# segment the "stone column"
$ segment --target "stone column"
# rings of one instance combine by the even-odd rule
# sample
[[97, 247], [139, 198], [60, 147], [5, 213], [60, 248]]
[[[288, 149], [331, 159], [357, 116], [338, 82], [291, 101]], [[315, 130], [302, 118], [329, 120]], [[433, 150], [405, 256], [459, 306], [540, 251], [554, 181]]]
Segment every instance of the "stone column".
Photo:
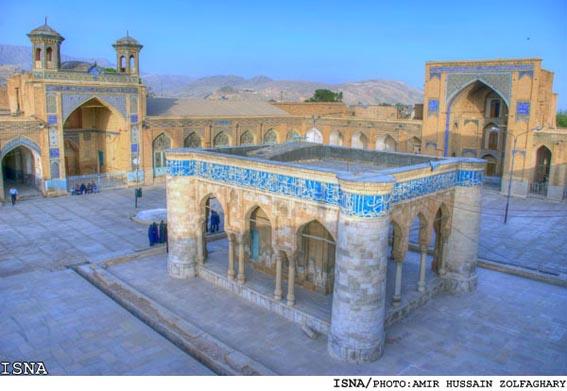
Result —
[[419, 278], [417, 286], [417, 290], [420, 292], [424, 292], [425, 290], [426, 282], [425, 284], [426, 274], [426, 269], [427, 249], [427, 245], [420, 244], [420, 250], [419, 273]]
[[294, 295], [295, 289], [295, 257], [293, 257], [289, 259], [288, 280], [288, 285], [287, 304], [292, 307], [295, 303], [295, 293]]
[[[454, 206], [452, 210], [451, 226], [447, 227], [450, 232], [443, 246], [440, 272], [443, 268], [445, 273], [443, 277], [446, 281], [446, 288], [452, 293], [469, 292], [476, 290], [477, 280], [477, 275], [476, 271], [480, 225], [481, 190], [480, 183], [474, 185], [469, 181], [455, 186], [455, 195]], [[484, 171], [484, 163], [481, 167]]]
[[201, 219], [198, 222], [198, 228], [196, 232], [197, 248], [197, 263], [201, 266], [203, 266], [205, 262], [206, 244], [206, 239], [202, 229], [201, 228], [203, 223]]
[[238, 237], [238, 275], [237, 279], [239, 284], [244, 284], [246, 279], [245, 276], [245, 253], [244, 249], [245, 243], [245, 236], [246, 235], [242, 234]]
[[[344, 193], [372, 194], [372, 202], [351, 203], [347, 197], [341, 201], [341, 210], [339, 214], [336, 247], [335, 275], [332, 310], [331, 325], [328, 340], [328, 350], [330, 355], [340, 360], [352, 362], [369, 362], [377, 359], [383, 354], [388, 237], [388, 231], [390, 220], [388, 204], [380, 202], [381, 196], [390, 193], [394, 180], [390, 177], [380, 177], [380, 183], [364, 183], [348, 182], [339, 177], [339, 183]], [[357, 205], [374, 205], [371, 212], [357, 210]]]
[[231, 233], [227, 233], [228, 241], [228, 268], [227, 275], [229, 279], [234, 280], [235, 280], [236, 276], [236, 274], [234, 268], [234, 235]]
[[276, 277], [275, 282], [274, 299], [279, 300], [283, 299], [282, 298], [282, 265], [284, 254], [281, 250], [276, 252]]
[[402, 280], [403, 260], [399, 260], [395, 259], [396, 267], [395, 284], [394, 295], [392, 301], [393, 305], [398, 306], [399, 306], [401, 302]]
[[445, 276], [446, 274], [445, 259], [447, 259], [448, 240], [450, 233], [450, 229], [447, 227], [441, 231], [441, 236], [439, 253], [438, 260], [437, 269], [440, 276]]
[[166, 183], [168, 234], [169, 249], [167, 261], [167, 268], [170, 276], [176, 278], [190, 278], [196, 276], [196, 268], [198, 241], [196, 234], [196, 224], [197, 222], [195, 218], [196, 210], [190, 190], [193, 182], [190, 177], [182, 176], [172, 176], [168, 175]]

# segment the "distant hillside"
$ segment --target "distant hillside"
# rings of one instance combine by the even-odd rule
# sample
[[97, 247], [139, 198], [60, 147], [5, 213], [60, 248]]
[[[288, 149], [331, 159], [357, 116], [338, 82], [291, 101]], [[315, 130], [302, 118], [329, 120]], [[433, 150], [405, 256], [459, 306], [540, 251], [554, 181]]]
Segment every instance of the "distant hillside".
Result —
[[[31, 47], [27, 46], [7, 45], [0, 44], [0, 65], [12, 65], [24, 70], [30, 70], [32, 58]], [[103, 58], [81, 58], [65, 55], [67, 54], [62, 53], [62, 61], [69, 61], [74, 60], [92, 62], [96, 61], [98, 65], [105, 67], [114, 65], [111, 62]]]
[[[213, 100], [266, 101], [270, 100], [303, 101], [311, 97], [316, 89], [325, 88], [343, 92], [344, 102], [348, 104], [358, 104], [399, 103], [411, 105], [422, 101], [422, 93], [419, 89], [409, 86], [402, 82], [387, 80], [371, 80], [338, 84], [334, 84], [305, 81], [274, 80], [266, 76], [256, 76], [248, 79], [235, 75], [219, 75], [200, 78], [178, 75], [143, 74], [143, 79], [152, 94], [159, 96], [178, 97]], [[18, 71], [31, 69], [31, 48], [26, 46], [0, 45], [0, 84], [4, 83], [6, 78]], [[114, 66], [111, 62], [103, 58], [79, 58], [62, 54], [62, 61], [77, 60], [95, 62], [102, 66]]]
[[173, 89], [160, 88], [160, 81], [164, 76], [155, 75], [151, 80], [144, 76], [144, 81], [152, 93], [161, 96], [186, 97], [213, 100], [259, 100], [264, 101], [268, 100], [303, 101], [311, 97], [316, 89], [325, 88], [343, 92], [344, 100], [346, 104], [356, 104], [399, 103], [411, 105], [422, 101], [422, 92], [399, 81], [381, 80], [373, 80], [336, 84], [322, 83], [307, 81], [297, 81], [273, 80], [265, 76], [258, 76], [248, 79], [232, 75], [221, 76], [219, 75], [192, 80], [178, 81]]

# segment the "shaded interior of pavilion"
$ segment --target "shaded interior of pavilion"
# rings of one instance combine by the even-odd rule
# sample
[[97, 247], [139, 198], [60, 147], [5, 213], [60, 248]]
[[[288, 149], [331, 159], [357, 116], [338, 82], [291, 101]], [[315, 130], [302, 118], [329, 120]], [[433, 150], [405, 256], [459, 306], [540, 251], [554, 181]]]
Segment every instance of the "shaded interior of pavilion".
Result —
[[[213, 196], [207, 200], [205, 208], [206, 218], [203, 227], [204, 258], [203, 267], [228, 280], [232, 280], [236, 284], [241, 279], [245, 286], [267, 297], [274, 298], [279, 294], [281, 303], [288, 305], [326, 322], [330, 322], [332, 305], [335, 259], [335, 239], [317, 220], [313, 220], [300, 228], [296, 234], [298, 247], [293, 260], [294, 267], [293, 289], [289, 290], [291, 270], [289, 268], [290, 261], [284, 257], [281, 269], [281, 292], [277, 292], [277, 275], [276, 262], [277, 256], [271, 248], [272, 225], [268, 216], [261, 208], [257, 207], [249, 214], [243, 247], [244, 258], [243, 267], [239, 263], [239, 239], [233, 236], [233, 244], [228, 243], [230, 234], [223, 233], [224, 221], [224, 212], [221, 205]], [[395, 222], [391, 223], [389, 237], [386, 295], [386, 322], [396, 311], [416, 302], [424, 303], [423, 298], [429, 295], [441, 286], [443, 242], [439, 233], [445, 217], [439, 210], [424, 256], [420, 251], [419, 243], [423, 223], [419, 217], [415, 218], [406, 234], [409, 240], [405, 240], [406, 249], [400, 255], [395, 249], [399, 242], [403, 242]], [[220, 228], [218, 232], [211, 232], [211, 216], [213, 211], [220, 216]], [[231, 269], [228, 253], [232, 248], [233, 254], [233, 264]], [[420, 262], [424, 262], [424, 271], [420, 270]]]

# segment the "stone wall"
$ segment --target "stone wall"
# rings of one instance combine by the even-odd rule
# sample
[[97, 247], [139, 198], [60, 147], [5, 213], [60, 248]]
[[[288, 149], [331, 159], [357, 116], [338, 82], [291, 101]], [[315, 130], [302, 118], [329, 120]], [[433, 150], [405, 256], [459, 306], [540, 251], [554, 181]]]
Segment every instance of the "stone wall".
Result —
[[302, 116], [322, 116], [345, 117], [353, 115], [352, 110], [345, 104], [341, 102], [279, 102], [277, 103], [271, 103], [275, 106], [293, 115]]
[[366, 118], [378, 120], [395, 120], [399, 119], [399, 114], [398, 109], [394, 106], [368, 105], [370, 106], [354, 106], [354, 117]]

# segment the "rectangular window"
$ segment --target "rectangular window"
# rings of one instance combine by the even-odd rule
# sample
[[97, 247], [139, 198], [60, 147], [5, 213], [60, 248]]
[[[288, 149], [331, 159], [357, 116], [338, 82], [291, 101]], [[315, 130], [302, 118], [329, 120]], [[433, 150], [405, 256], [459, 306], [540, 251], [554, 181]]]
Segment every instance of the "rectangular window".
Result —
[[500, 114], [500, 101], [498, 100], [492, 100], [490, 104], [490, 118], [499, 118]]

